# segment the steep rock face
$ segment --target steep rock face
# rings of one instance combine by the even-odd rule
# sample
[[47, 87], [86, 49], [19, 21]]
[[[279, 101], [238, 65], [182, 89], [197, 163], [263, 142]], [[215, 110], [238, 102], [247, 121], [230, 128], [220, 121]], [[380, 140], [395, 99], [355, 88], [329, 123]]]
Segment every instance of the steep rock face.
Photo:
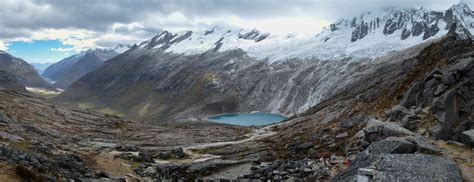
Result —
[[[413, 132], [436, 138], [435, 134], [428, 130], [434, 126], [438, 125], [438, 118], [427, 108], [413, 108], [397, 109], [400, 101], [404, 100], [404, 95], [411, 92], [410, 87], [418, 81], [422, 81], [436, 69], [449, 68], [449, 65], [454, 65], [464, 57], [471, 55], [474, 50], [474, 45], [471, 41], [463, 41], [452, 32], [446, 37], [425, 47], [418, 46], [409, 50], [422, 49], [413, 54], [403, 51], [399, 53], [409, 57], [401, 58], [391, 57], [392, 62], [387, 62], [374, 66], [371, 72], [337, 92], [302, 114], [291, 119], [287, 126], [277, 128], [278, 134], [273, 137], [272, 150], [284, 157], [293, 157], [300, 158], [304, 156], [309, 157], [323, 151], [351, 155], [360, 151], [370, 142], [377, 141], [376, 139], [364, 140], [364, 132], [359, 132], [367, 123], [365, 118], [377, 118], [381, 120], [391, 121], [390, 117], [395, 116], [401, 120], [406, 117], [399, 117], [399, 114], [386, 114], [392, 108], [398, 113], [415, 113], [415, 118], [407, 117], [407, 121], [414, 120], [415, 127], [398, 123], [401, 127], [405, 127]], [[293, 147], [309, 141], [314, 147], [302, 152], [296, 152]], [[459, 113], [468, 118], [473, 113], [467, 111]], [[384, 132], [373, 132], [375, 137], [385, 136]], [[468, 125], [460, 125], [464, 132], [470, 128], [462, 128]], [[335, 137], [340, 134], [347, 133], [337, 138]], [[296, 137], [299, 141], [293, 141]]]
[[[472, 149], [460, 144], [454, 147], [468, 154], [464, 156], [452, 156], [445, 151], [452, 147], [434, 142], [440, 147], [432, 146], [432, 141], [437, 139], [437, 134], [430, 131], [431, 127], [439, 125], [437, 116], [428, 108], [420, 108], [416, 107], [404, 108], [398, 103], [415, 103], [424, 101], [419, 96], [424, 93], [416, 90], [422, 87], [425, 80], [438, 79], [448, 81], [448, 70], [465, 70], [470, 67], [464, 59], [471, 58], [474, 51], [474, 45], [472, 40], [465, 40], [452, 30], [446, 37], [423, 48], [407, 58], [397, 59], [393, 56], [390, 62], [385, 62], [372, 68], [376, 70], [365, 75], [360, 79], [348, 85], [339, 92], [316, 105], [303, 114], [291, 118], [286, 122], [274, 128], [277, 134], [268, 139], [269, 152], [274, 158], [297, 159], [320, 157], [322, 153], [332, 157], [340, 155], [349, 156], [348, 168], [337, 175], [334, 181], [414, 181], [426, 181], [439, 180], [460, 181], [471, 178], [472, 168], [462, 162], [455, 162], [451, 159], [461, 158], [467, 162], [472, 156]], [[466, 119], [455, 123], [450, 129], [440, 132], [452, 136], [453, 131], [462, 131], [460, 140], [470, 145], [470, 128], [459, 130], [457, 126], [468, 126], [463, 124], [471, 119]], [[455, 105], [460, 104], [462, 112], [456, 113], [468, 118], [474, 113], [468, 109], [473, 98], [467, 99], [465, 92], [454, 92], [465, 97], [455, 101]], [[391, 121], [393, 117], [402, 120], [414, 121], [415, 128], [398, 121]], [[458, 82], [452, 82], [453, 86], [446, 89], [440, 94], [449, 89], [464, 85]], [[404, 117], [403, 113], [412, 114], [416, 117]], [[302, 144], [308, 147], [303, 150], [298, 150]], [[430, 75], [440, 72], [444, 73], [434, 77]], [[433, 166], [425, 169], [420, 164]], [[410, 54], [406, 50], [398, 53]], [[376, 122], [371, 118], [376, 118], [380, 120]], [[438, 84], [433, 87], [438, 89]], [[418, 98], [414, 100], [406, 98]], [[386, 112], [387, 110], [396, 112]]]
[[75, 81], [91, 71], [97, 68], [101, 65], [107, 60], [119, 54], [114, 50], [100, 49], [95, 49], [93, 50], [89, 50], [85, 52], [66, 58], [50, 66], [44, 71], [43, 76], [51, 80], [55, 81], [55, 86], [61, 88], [66, 88]]
[[353, 29], [351, 41], [355, 42], [360, 39], [362, 39], [370, 33], [375, 34], [383, 33], [384, 36], [397, 35], [402, 41], [411, 37], [420, 37], [424, 40], [436, 35], [438, 32], [447, 30], [456, 22], [467, 28], [472, 34], [474, 31], [474, 23], [473, 25], [474, 14], [468, 5], [464, 3], [460, 3], [455, 5], [451, 8], [444, 12], [430, 11], [422, 8], [420, 9], [402, 9], [388, 10], [384, 12], [376, 13], [367, 13], [355, 18], [351, 20], [341, 20], [330, 26], [332, 31], [346, 29], [349, 27]]
[[292, 62], [288, 62], [284, 64], [275, 64], [258, 61], [248, 56], [240, 50], [221, 52], [210, 52], [196, 56], [187, 56], [165, 53], [146, 52], [138, 49], [121, 55], [109, 61], [100, 68], [83, 77], [57, 98], [61, 100], [92, 103], [104, 107], [110, 107], [136, 119], [162, 121], [193, 117], [197, 118], [224, 112], [249, 112], [257, 110], [270, 112], [287, 113], [302, 111], [333, 93], [329, 91], [339, 88], [357, 78], [366, 71], [371, 63], [352, 63], [346, 60], [328, 62], [315, 60]]
[[3, 71], [9, 72], [11, 74], [16, 75], [16, 77], [19, 81], [22, 84], [28, 87], [40, 87], [50, 89], [54, 89], [51, 85], [44, 80], [37, 72], [34, 67], [29, 64], [25, 61], [19, 58], [17, 58], [5, 52], [1, 51], [0, 52], [0, 70]]
[[[474, 128], [474, 124], [472, 120], [474, 116], [474, 91], [474, 60], [473, 55], [464, 55], [464, 58], [457, 58], [457, 60], [452, 66], [447, 69], [443, 70], [436, 69], [423, 80], [415, 83], [409, 90], [402, 100], [399, 107], [406, 108], [429, 108], [431, 113], [437, 118], [438, 124], [431, 127], [431, 132], [437, 139], [450, 140], [456, 140], [460, 141], [461, 132]], [[407, 127], [414, 129], [418, 127], [417, 123], [421, 123], [421, 118], [414, 112], [405, 112], [399, 117], [391, 117], [391, 120], [400, 122]], [[395, 113], [393, 109], [389, 113]]]

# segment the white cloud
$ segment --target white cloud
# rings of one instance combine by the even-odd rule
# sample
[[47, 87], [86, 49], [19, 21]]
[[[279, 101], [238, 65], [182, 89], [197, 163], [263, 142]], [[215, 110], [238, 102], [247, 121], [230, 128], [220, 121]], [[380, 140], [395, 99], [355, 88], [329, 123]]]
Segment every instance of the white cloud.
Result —
[[9, 45], [8, 44], [0, 40], [0, 50], [6, 51], [7, 49], [8, 51], [8, 47]]
[[52, 48], [49, 50], [53, 51], [62, 52], [67, 52], [74, 51], [74, 48], [64, 48], [60, 47], [58, 48]]
[[[216, 23], [223, 23], [246, 28], [256, 28], [265, 32], [276, 33], [318, 33], [323, 27], [340, 18], [353, 16], [365, 11], [377, 10], [389, 6], [414, 7], [423, 6], [429, 9], [444, 10], [460, 0], [320, 0], [191, 0], [111, 0], [89, 1], [65, 0], [1, 0], [0, 11], [0, 49], [8, 49], [7, 43], [12, 41], [53, 40], [60, 40], [65, 46], [51, 49], [55, 51], [79, 51], [96, 47], [111, 47], [119, 43], [131, 44], [140, 42], [153, 36], [163, 29], [175, 31], [202, 29]], [[474, 1], [463, 0], [474, 7]]]

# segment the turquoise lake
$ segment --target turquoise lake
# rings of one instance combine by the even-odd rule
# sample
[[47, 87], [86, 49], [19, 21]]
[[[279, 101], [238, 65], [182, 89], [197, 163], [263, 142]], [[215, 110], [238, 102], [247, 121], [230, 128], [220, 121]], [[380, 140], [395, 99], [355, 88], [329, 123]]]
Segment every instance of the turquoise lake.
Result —
[[209, 116], [208, 119], [215, 122], [230, 124], [236, 125], [247, 126], [256, 125], [254, 126], [263, 125], [267, 125], [280, 122], [288, 118], [286, 117], [281, 115], [268, 113], [261, 112], [258, 112], [254, 113], [248, 113], [228, 114], [224, 114], [212, 116]]

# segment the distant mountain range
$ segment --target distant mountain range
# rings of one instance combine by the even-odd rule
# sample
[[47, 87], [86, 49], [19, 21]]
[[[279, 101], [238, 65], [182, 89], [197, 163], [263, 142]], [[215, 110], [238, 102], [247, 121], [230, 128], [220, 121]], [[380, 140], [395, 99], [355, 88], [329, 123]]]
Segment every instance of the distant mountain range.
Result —
[[31, 63], [32, 66], [34, 66], [40, 75], [43, 73], [46, 68], [55, 63]]
[[55, 82], [54, 84], [56, 87], [64, 89], [69, 87], [69, 85], [91, 71], [97, 68], [109, 59], [128, 49], [130, 46], [123, 45], [119, 45], [114, 48], [110, 49], [91, 49], [69, 57], [49, 66], [45, 70], [42, 75], [47, 78]]
[[351, 19], [343, 19], [335, 22], [318, 34], [309, 36], [299, 35], [288, 35], [284, 36], [267, 34], [254, 29], [247, 30], [228, 26], [216, 26], [204, 31], [187, 31], [176, 33], [165, 31], [119, 55], [107, 62], [102, 66], [86, 75], [69, 87], [58, 99], [70, 102], [90, 103], [99, 108], [110, 108], [134, 119], [147, 120], [157, 122], [178, 120], [191, 117], [197, 118], [210, 114], [229, 112], [248, 112], [257, 110], [291, 115], [301, 113], [337, 92], [335, 91], [358, 79], [370, 71], [370, 65], [388, 61], [385, 57], [403, 49], [437, 40], [447, 34], [451, 27], [456, 24], [458, 34], [471, 39], [474, 32], [474, 13], [466, 4], [460, 3], [444, 11], [432, 11], [424, 9], [393, 9], [380, 12], [365, 13]]

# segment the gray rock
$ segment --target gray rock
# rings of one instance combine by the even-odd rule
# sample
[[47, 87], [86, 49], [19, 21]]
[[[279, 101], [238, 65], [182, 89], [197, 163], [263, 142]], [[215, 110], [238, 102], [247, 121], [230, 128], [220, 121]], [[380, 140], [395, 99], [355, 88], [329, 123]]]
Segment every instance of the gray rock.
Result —
[[0, 122], [7, 123], [11, 123], [12, 122], [10, 118], [7, 117], [4, 113], [0, 112]]
[[13, 141], [13, 142], [24, 141], [24, 139], [20, 136], [9, 133], [8, 132], [0, 131], [0, 137], [1, 139]]
[[[395, 154], [412, 153], [416, 150], [416, 146], [415, 144], [404, 139], [402, 138], [390, 137], [385, 139], [378, 142], [376, 142], [372, 144], [359, 155], [363, 155], [365, 154], [366, 155], [361, 157], [363, 157], [370, 156], [368, 155], [373, 156], [385, 154]], [[359, 158], [362, 156], [358, 156]]]
[[424, 89], [422, 93], [422, 98], [423, 96], [422, 102], [423, 100], [423, 105], [427, 106], [431, 104], [434, 99], [434, 95], [435, 91], [436, 90], [438, 86], [437, 86], [440, 82], [440, 81], [435, 79], [431, 79], [425, 83]]
[[339, 139], [344, 138], [349, 136], [350, 135], [346, 132], [339, 134], [334, 138]]
[[449, 85], [453, 85], [457, 83], [460, 76], [457, 75], [457, 72], [449, 72], [445, 74], [444, 73], [442, 80], [444, 84]]
[[356, 27], [356, 28], [352, 33], [351, 42], [354, 42], [365, 37], [368, 33], [369, 29], [369, 27], [367, 23], [361, 23], [361, 24]]
[[414, 114], [409, 114], [411, 115], [407, 115], [402, 118], [401, 122], [402, 126], [408, 129], [413, 131], [416, 127], [416, 123], [417, 123], [419, 118], [418, 116]]
[[399, 138], [395, 137], [390, 137], [372, 144], [359, 154], [358, 158], [374, 157], [378, 155], [389, 154], [394, 154], [415, 153], [415, 152], [434, 155], [441, 155], [441, 149], [429, 143], [425, 140], [418, 137], [408, 136]]
[[366, 118], [362, 116], [357, 116], [353, 117], [346, 119], [341, 122], [341, 127], [344, 128], [351, 128], [355, 126], [359, 125], [366, 121]]
[[470, 57], [471, 58], [466, 58], [458, 60], [458, 62], [453, 66], [448, 69], [451, 71], [457, 71], [464, 75], [467, 75], [474, 70], [474, 58]]
[[409, 136], [403, 138], [403, 139], [415, 144], [415, 151], [421, 153], [435, 155], [441, 155], [441, 149], [435, 145], [434, 145], [430, 143], [424, 139], [419, 137]]
[[170, 152], [174, 155], [175, 158], [183, 158], [187, 156], [188, 155], [184, 152], [183, 148], [179, 147], [179, 148], [174, 149]]
[[459, 106], [460, 100], [460, 98], [454, 89], [451, 89], [444, 94], [439, 98], [435, 99], [433, 103], [433, 108], [435, 112], [437, 117], [441, 124], [441, 130], [436, 134], [436, 138], [439, 139], [446, 140], [450, 139], [451, 134], [450, 131], [454, 124], [458, 122], [459, 118], [458, 114], [461, 109], [460, 104]]
[[474, 147], [474, 130], [470, 130], [462, 132], [461, 137], [461, 141], [465, 144], [471, 147]]
[[438, 85], [438, 86], [434, 92], [434, 96], [439, 96], [445, 92], [445, 90], [449, 88], [448, 86], [444, 84], [442, 84]]
[[152, 175], [157, 173], [157, 172], [156, 168], [152, 167], [149, 167], [147, 168], [143, 171], [147, 174]]
[[315, 145], [311, 142], [306, 142], [301, 144], [300, 144], [295, 147], [295, 151], [298, 152], [306, 150], [311, 148]]
[[400, 105], [396, 105], [392, 107], [387, 113], [390, 118], [390, 121], [401, 121], [403, 117], [410, 114], [410, 111], [404, 106]]
[[348, 169], [337, 175], [332, 181], [459, 181], [459, 182], [463, 181], [460, 171], [457, 165], [451, 160], [441, 157], [423, 154], [388, 154], [375, 158], [371, 158], [366, 161], [355, 163]]
[[462, 181], [462, 177], [459, 169], [453, 161], [445, 158], [426, 154], [440, 152], [438, 148], [420, 138], [410, 136], [401, 138], [391, 137], [372, 144], [369, 147], [359, 154], [349, 168], [338, 174], [333, 180], [336, 181]]
[[405, 94], [401, 101], [400, 100], [400, 105], [404, 106], [405, 108], [409, 108], [412, 106], [417, 105], [418, 101], [419, 103], [420, 92], [423, 88], [423, 82], [417, 82], [413, 84]]
[[369, 144], [378, 141], [382, 140], [388, 137], [397, 136], [410, 136], [414, 135], [414, 133], [405, 128], [402, 127], [392, 122], [382, 122], [374, 119], [370, 119], [366, 127], [362, 130], [364, 134], [364, 140], [368, 142]]

